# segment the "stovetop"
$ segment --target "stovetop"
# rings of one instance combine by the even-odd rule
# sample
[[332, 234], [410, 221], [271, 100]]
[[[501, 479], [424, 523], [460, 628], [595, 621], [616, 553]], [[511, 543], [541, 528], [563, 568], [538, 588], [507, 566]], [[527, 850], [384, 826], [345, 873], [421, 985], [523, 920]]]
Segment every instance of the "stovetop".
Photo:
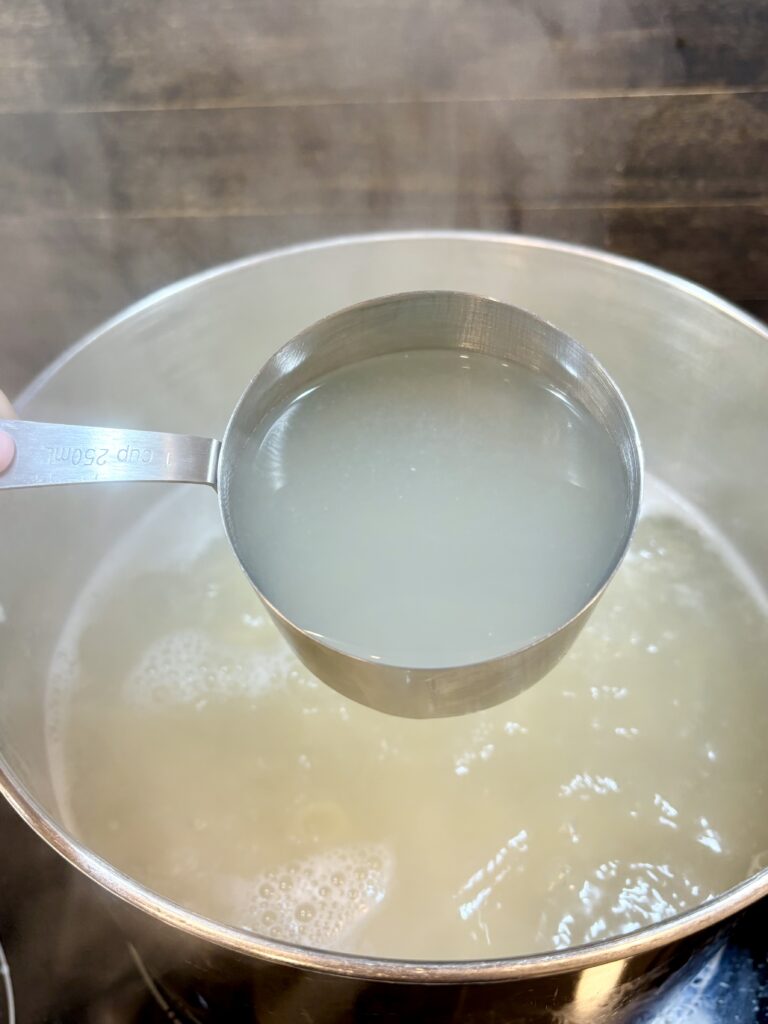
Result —
[[[92, 884], [47, 847], [0, 798], [0, 940], [5, 954], [0, 951], [0, 1024], [188, 1024], [220, 1024], [215, 1009], [201, 1005], [193, 1017], [176, 1007], [159, 980], [150, 978], [139, 957], [114, 924]], [[768, 1024], [768, 901], [763, 901], [740, 918], [726, 942], [716, 948], [698, 974], [669, 990], [637, 1014], [632, 1024]]]

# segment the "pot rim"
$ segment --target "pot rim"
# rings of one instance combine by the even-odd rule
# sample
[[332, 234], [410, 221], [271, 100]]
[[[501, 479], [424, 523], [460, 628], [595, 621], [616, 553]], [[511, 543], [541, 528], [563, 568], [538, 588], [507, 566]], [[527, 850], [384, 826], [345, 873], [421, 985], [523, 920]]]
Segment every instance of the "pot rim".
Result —
[[[164, 923], [197, 938], [244, 955], [292, 967], [360, 979], [429, 984], [496, 982], [576, 971], [652, 951], [715, 925], [768, 894], [768, 868], [695, 908], [634, 932], [567, 949], [506, 958], [459, 961], [420, 961], [341, 954], [269, 939], [244, 930], [223, 925], [183, 908], [128, 877], [58, 827], [0, 756], [0, 791], [33, 831], [73, 866], [116, 897]], [[272, 250], [217, 266], [173, 283], [134, 303], [69, 347], [23, 390], [16, 402], [23, 409], [72, 358], [118, 324], [187, 289], [241, 269], [312, 250], [334, 249], [347, 245], [409, 241], [470, 241], [502, 243], [524, 248], [553, 250], [610, 265], [651, 279], [693, 297], [768, 340], [768, 327], [712, 292], [681, 277], [638, 261], [589, 247], [530, 236], [479, 231], [425, 230], [357, 234], [324, 239]]]

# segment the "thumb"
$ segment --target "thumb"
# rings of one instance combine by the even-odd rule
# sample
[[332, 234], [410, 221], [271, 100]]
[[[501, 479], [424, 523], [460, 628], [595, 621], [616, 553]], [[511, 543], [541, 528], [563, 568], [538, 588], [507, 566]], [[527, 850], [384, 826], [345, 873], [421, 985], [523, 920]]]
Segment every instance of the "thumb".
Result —
[[[13, 440], [8, 433], [0, 431], [0, 474], [7, 468], [13, 460], [15, 452], [15, 445]], [[0, 390], [0, 419], [6, 419], [15, 418], [15, 413], [10, 403], [4, 393]]]

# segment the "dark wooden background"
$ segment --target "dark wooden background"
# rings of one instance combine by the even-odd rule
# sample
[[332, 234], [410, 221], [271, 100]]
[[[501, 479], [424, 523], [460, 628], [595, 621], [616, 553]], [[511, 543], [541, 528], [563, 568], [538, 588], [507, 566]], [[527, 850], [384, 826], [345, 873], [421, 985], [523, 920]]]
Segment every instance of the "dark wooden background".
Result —
[[197, 269], [276, 245], [350, 231], [426, 226], [513, 230], [590, 243], [659, 264], [697, 280], [761, 314], [768, 315], [768, 3], [763, 0], [0, 0], [0, 384], [12, 393], [61, 348], [136, 297]]

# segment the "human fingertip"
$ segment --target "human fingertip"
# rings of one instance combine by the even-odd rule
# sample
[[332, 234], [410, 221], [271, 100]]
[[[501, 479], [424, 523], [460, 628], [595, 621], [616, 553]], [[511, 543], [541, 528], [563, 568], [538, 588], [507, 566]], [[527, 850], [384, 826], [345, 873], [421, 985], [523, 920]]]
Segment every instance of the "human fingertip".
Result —
[[10, 434], [0, 431], [0, 474], [7, 470], [13, 461], [15, 454], [15, 443]]

